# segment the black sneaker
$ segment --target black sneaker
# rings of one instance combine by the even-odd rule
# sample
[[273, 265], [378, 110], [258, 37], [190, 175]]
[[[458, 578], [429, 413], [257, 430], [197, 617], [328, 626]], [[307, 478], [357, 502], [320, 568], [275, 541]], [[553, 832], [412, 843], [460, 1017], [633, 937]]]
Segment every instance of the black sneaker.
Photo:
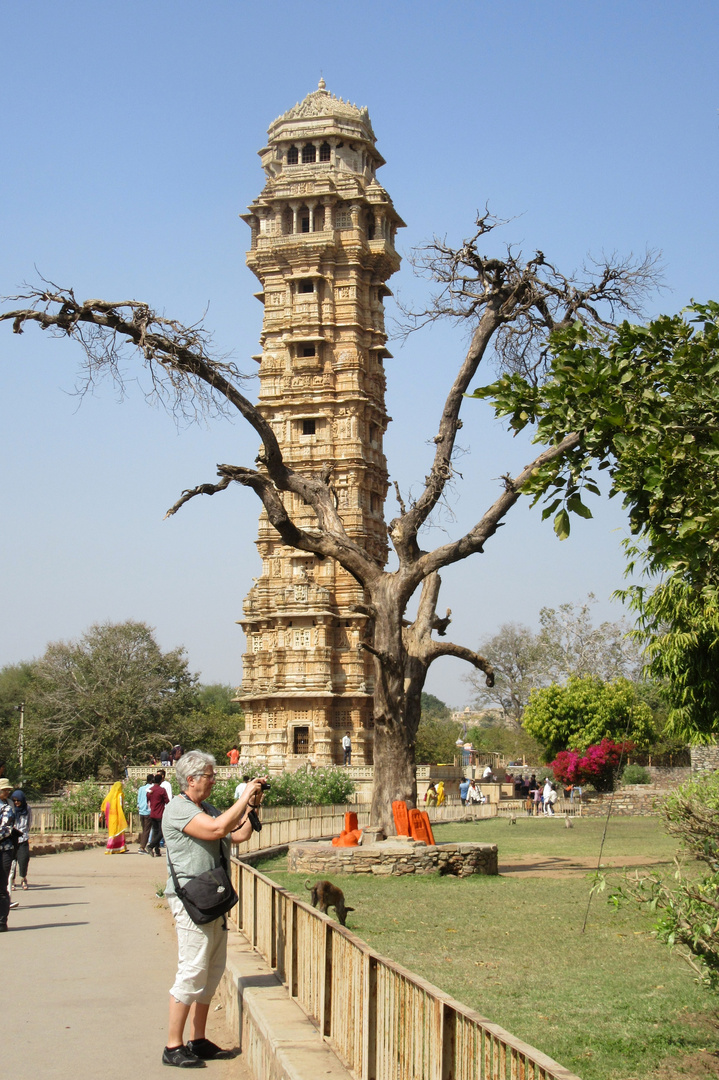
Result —
[[235, 1057], [234, 1051], [223, 1049], [205, 1038], [195, 1040], [189, 1040], [186, 1048], [199, 1058], [203, 1060], [227, 1060]]
[[182, 1045], [172, 1048], [165, 1047], [162, 1056], [162, 1063], [166, 1065], [189, 1068], [196, 1068], [205, 1067], [205, 1063], [196, 1054], [192, 1052], [188, 1046]]

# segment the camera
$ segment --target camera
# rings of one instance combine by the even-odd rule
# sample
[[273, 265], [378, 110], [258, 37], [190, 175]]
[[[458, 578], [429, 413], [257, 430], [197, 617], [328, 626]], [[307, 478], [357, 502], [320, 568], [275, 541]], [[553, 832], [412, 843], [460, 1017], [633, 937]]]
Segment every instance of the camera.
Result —
[[265, 791], [269, 790], [271, 785], [269, 781], [262, 781], [260, 785], [260, 790]]

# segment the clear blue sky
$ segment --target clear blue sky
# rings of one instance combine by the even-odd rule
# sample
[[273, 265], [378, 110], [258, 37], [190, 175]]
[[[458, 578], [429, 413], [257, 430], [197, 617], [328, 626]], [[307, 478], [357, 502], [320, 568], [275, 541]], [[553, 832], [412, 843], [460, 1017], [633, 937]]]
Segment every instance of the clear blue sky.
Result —
[[[321, 72], [332, 92], [368, 108], [387, 164], [379, 175], [408, 226], [398, 240], [403, 254], [436, 232], [460, 243], [484, 203], [511, 221], [505, 237], [571, 271], [590, 252], [662, 250], [668, 290], [649, 303], [648, 314], [719, 295], [717, 168], [719, 160], [719, 10], [714, 2], [408, 2], [251, 4], [239, 1], [5, 2], [0, 67], [3, 107], [0, 293], [11, 293], [38, 271], [82, 295], [141, 299], [185, 322], [206, 314], [218, 346], [250, 371], [261, 325], [255, 280], [243, 263], [248, 231], [238, 217], [264, 184], [257, 156], [269, 122], [315, 88]], [[162, 516], [184, 488], [214, 479], [215, 462], [251, 463], [257, 439], [238, 422], [177, 430], [170, 416], [147, 407], [132, 380], [122, 404], [107, 385], [81, 403], [72, 395], [77, 349], [31, 329], [17, 338], [6, 327], [0, 331], [0, 487], [4, 525], [0, 538], [0, 665], [40, 655], [48, 641], [75, 637], [96, 620], [140, 619], [155, 627], [162, 647], [184, 646], [204, 681], [239, 682], [243, 636], [234, 623], [259, 564], [254, 547], [258, 506], [253, 495], [238, 488], [211, 499], [196, 499], [168, 522]], [[621, 616], [608, 597], [622, 581], [624, 518], [619, 506], [595, 501], [595, 521], [577, 523], [570, 541], [560, 543], [535, 511], [517, 507], [484, 554], [445, 573], [441, 605], [453, 608], [452, 639], [473, 646], [507, 620], [536, 624], [539, 608], [597, 593], [601, 618]], [[386, 446], [392, 476], [405, 490], [424, 476], [441, 397], [465, 343], [458, 328], [438, 327], [393, 347], [388, 365], [390, 426]], [[453, 536], [473, 523], [497, 492], [499, 475], [528, 461], [528, 444], [511, 440], [479, 404], [467, 403], [454, 520], [443, 525]], [[467, 700], [462, 664], [445, 659], [434, 666], [426, 688], [454, 705]], [[405, 299], [424, 295], [406, 261], [390, 285]]]

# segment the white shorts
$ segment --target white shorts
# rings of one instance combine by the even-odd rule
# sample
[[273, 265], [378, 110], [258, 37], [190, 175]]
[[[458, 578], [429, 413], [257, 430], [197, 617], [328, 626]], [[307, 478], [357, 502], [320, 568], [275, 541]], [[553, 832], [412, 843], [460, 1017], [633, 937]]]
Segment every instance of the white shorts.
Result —
[[178, 940], [178, 968], [174, 983], [170, 991], [171, 996], [187, 1006], [195, 1002], [209, 1004], [221, 980], [225, 968], [227, 945], [227, 933], [224, 928], [224, 917], [202, 925], [195, 924], [189, 916], [178, 898], [170, 895], [167, 900], [175, 921]]

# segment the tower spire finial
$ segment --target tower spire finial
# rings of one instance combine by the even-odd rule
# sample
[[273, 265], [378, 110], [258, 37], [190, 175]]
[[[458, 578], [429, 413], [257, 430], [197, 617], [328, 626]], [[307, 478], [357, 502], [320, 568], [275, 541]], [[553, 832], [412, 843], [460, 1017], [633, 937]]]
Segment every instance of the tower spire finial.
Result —
[[325, 90], [326, 88], [326, 83], [324, 79], [321, 74], [318, 84], [318, 90]]

